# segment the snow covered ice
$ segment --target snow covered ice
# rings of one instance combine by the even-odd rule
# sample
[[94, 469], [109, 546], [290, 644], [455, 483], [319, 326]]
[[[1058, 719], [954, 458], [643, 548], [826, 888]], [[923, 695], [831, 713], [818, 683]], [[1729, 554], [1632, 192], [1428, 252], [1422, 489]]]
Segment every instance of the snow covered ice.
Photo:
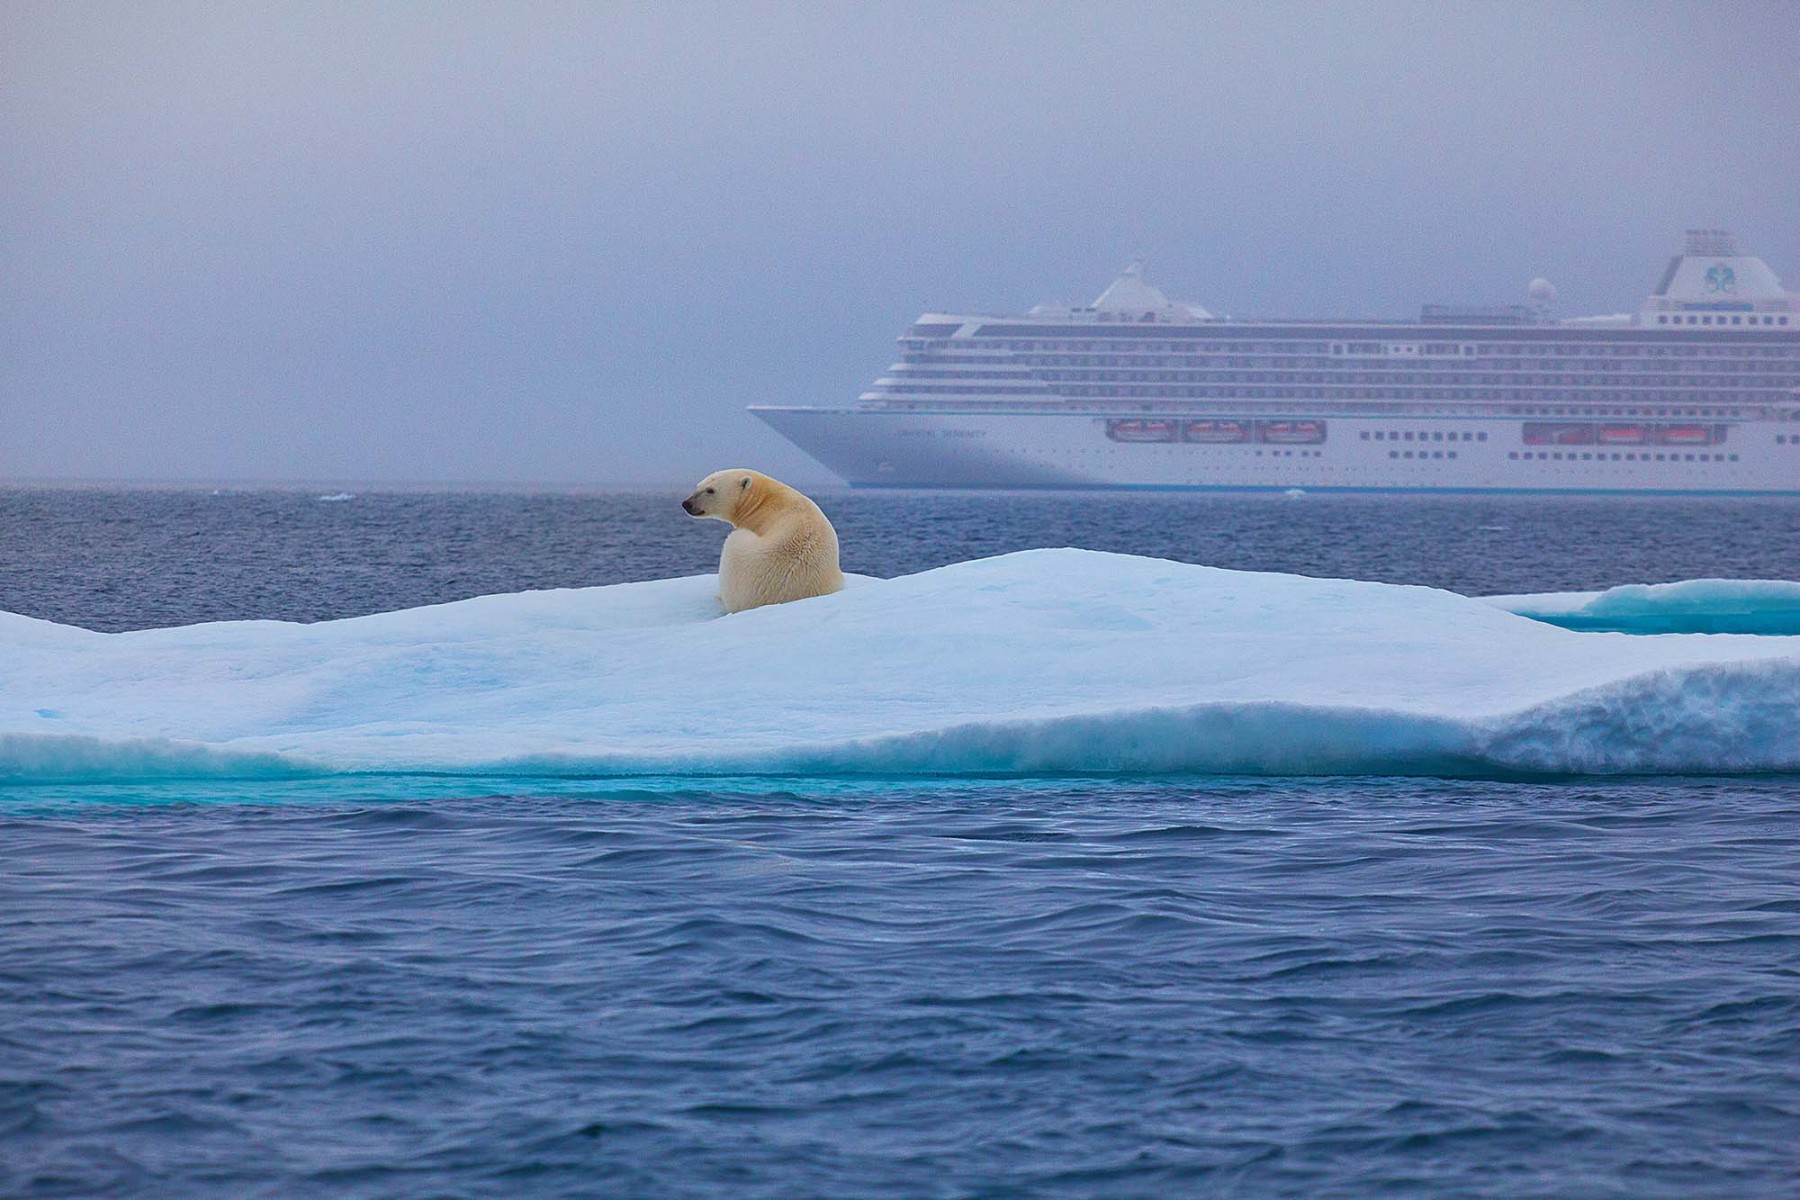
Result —
[[[890, 580], [862, 580], [838, 594], [720, 617], [713, 576], [508, 595], [324, 623], [232, 622], [106, 634], [0, 613], [0, 781], [33, 782], [365, 772], [572, 775], [816, 773], [1561, 773], [1786, 771], [1800, 769], [1800, 636], [1578, 632], [1506, 610], [1567, 616], [1596, 597], [1472, 598], [1420, 587], [1233, 571], [1066, 548], [1004, 555]], [[1790, 604], [1800, 585], [1713, 585], [1710, 604], [1735, 588], [1739, 606]], [[1678, 588], [1634, 598], [1641, 613], [1694, 602]]]

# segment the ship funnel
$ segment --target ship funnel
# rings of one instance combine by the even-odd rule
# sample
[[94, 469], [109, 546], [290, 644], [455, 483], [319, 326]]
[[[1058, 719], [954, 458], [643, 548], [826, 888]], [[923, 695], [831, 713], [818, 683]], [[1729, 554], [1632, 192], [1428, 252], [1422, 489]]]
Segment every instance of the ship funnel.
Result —
[[1677, 312], [1692, 307], [1697, 311], [1748, 311], [1760, 304], [1773, 303], [1771, 311], [1790, 312], [1791, 298], [1762, 258], [1742, 254], [1732, 233], [1715, 229], [1690, 229], [1685, 232], [1684, 253], [1673, 259], [1653, 295], [1647, 311]]
[[1639, 312], [1640, 324], [1692, 326], [1723, 326], [1746, 329], [1789, 326], [1800, 309], [1800, 293], [1789, 293], [1763, 259], [1743, 253], [1731, 232], [1715, 229], [1687, 229], [1682, 254], [1672, 259], [1656, 288]]

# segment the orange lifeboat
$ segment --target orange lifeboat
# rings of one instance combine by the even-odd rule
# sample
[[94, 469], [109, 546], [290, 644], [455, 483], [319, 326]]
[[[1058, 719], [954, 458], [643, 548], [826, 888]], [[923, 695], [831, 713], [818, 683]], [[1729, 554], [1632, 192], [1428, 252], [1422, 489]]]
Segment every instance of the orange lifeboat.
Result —
[[1177, 422], [1170, 420], [1149, 420], [1131, 419], [1127, 420], [1109, 420], [1106, 424], [1106, 433], [1110, 439], [1121, 442], [1144, 443], [1172, 442], [1177, 440], [1178, 429]]
[[1251, 440], [1252, 428], [1249, 422], [1234, 420], [1195, 420], [1186, 422], [1183, 431], [1183, 440], [1193, 443], [1243, 443]]
[[1692, 446], [1711, 444], [1711, 431], [1706, 425], [1670, 425], [1662, 428], [1660, 440], [1663, 444]]
[[1261, 422], [1262, 441], [1276, 444], [1316, 444], [1325, 441], [1326, 427], [1324, 421], [1308, 420], [1279, 420]]

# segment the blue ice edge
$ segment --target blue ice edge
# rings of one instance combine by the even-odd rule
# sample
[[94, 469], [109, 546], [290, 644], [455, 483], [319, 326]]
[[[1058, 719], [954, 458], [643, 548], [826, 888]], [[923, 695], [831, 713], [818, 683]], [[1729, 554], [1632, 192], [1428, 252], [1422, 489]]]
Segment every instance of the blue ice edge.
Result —
[[1794, 635], [1580, 632], [1563, 626], [1610, 619], [1617, 626], [1721, 619], [1778, 630], [1800, 610], [1800, 584], [1702, 581], [1589, 594], [1474, 599], [1427, 588], [1244, 572], [1078, 550], [1044, 550], [984, 559], [891, 580], [865, 580], [837, 595], [721, 617], [712, 576], [499, 596], [328, 623], [234, 622], [106, 635], [0, 613], [0, 783], [29, 788], [97, 784], [361, 781], [384, 793], [446, 781], [694, 779], [919, 779], [1211, 775], [1537, 777], [1781, 773], [1800, 771], [1800, 638]]
[[1588, 632], [1617, 632], [1639, 635], [1668, 634], [1736, 634], [1766, 636], [1800, 636], [1800, 583], [1781, 581], [1704, 579], [1661, 584], [1620, 586], [1605, 591], [1493, 597], [1487, 601], [1522, 616], [1572, 630]]

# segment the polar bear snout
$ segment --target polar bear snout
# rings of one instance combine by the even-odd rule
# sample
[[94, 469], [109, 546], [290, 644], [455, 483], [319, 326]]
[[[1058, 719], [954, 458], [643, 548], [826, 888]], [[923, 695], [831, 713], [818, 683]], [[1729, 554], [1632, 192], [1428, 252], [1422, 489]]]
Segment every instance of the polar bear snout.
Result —
[[[717, 486], [708, 486], [705, 480], [689, 497], [682, 501], [681, 507], [691, 516], [698, 517], [718, 516], [724, 520], [724, 515], [717, 511]], [[712, 501], [710, 507], [707, 501]]]

